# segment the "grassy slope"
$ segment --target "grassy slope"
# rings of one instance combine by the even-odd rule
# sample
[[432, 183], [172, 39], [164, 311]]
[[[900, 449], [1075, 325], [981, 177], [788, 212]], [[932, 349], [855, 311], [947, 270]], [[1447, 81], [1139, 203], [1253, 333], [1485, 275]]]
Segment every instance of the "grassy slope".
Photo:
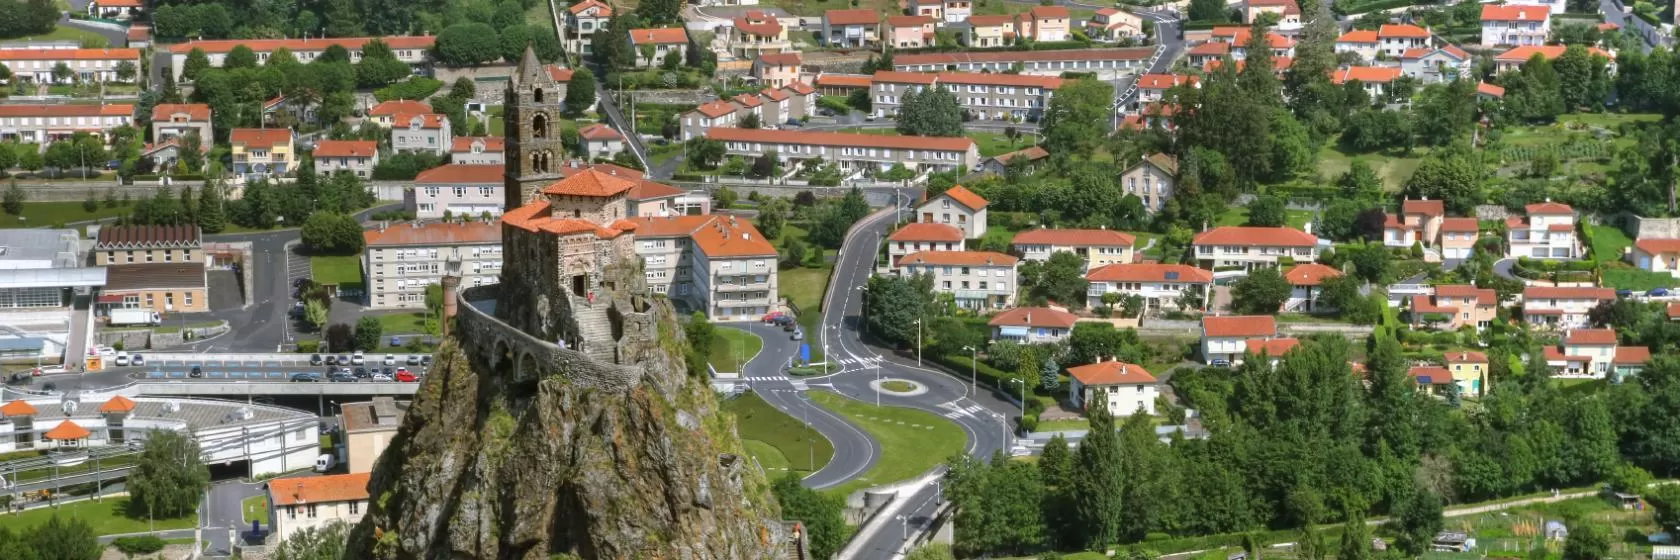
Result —
[[359, 254], [348, 256], [315, 256], [311, 257], [312, 276], [317, 283], [324, 284], [335, 284], [342, 288], [360, 288], [362, 284], [361, 268]]
[[708, 355], [710, 364], [720, 372], [740, 372], [744, 364], [751, 359], [762, 349], [763, 343], [762, 339], [752, 333], [728, 328], [715, 329]]
[[1665, 273], [1655, 273], [1635, 268], [1620, 257], [1624, 249], [1632, 245], [1633, 241], [1626, 236], [1620, 229], [1612, 226], [1598, 226], [1586, 225], [1591, 229], [1593, 244], [1591, 248], [1594, 259], [1601, 264], [1603, 284], [1608, 287], [1641, 291], [1645, 291], [1660, 287], [1673, 287], [1680, 284], [1675, 278]]
[[964, 451], [966, 438], [960, 428], [945, 418], [924, 411], [894, 407], [877, 407], [827, 392], [816, 391], [809, 393], [813, 401], [844, 416], [870, 433], [881, 445], [882, 453], [874, 467], [860, 477], [827, 492], [842, 496], [858, 489], [910, 479], [921, 475], [948, 458]]
[[802, 476], [827, 464], [834, 454], [832, 444], [819, 433], [792, 417], [772, 407], [759, 396], [750, 392], [741, 396], [724, 402], [723, 409], [736, 416], [737, 428], [748, 452], [754, 456], [772, 478], [780, 476], [791, 468], [796, 475]]
[[[1248, 209], [1244, 207], [1233, 206], [1220, 216], [1216, 226], [1240, 226], [1246, 224], [1248, 217]], [[1286, 225], [1300, 230], [1311, 217], [1311, 212], [1302, 210], [1286, 210]]]
[[97, 535], [129, 533], [148, 531], [150, 526], [160, 530], [189, 529], [197, 526], [198, 521], [196, 515], [173, 519], [157, 519], [150, 525], [143, 514], [137, 519], [126, 516], [129, 500], [125, 498], [114, 498], [96, 502], [92, 501], [78, 502], [57, 507], [32, 510], [16, 514], [0, 515], [0, 526], [9, 529], [15, 533], [45, 523], [56, 514], [62, 518], [78, 518], [90, 524]]
[[0, 228], [15, 228], [51, 226], [55, 224], [108, 218], [126, 215], [131, 207], [119, 206], [112, 208], [103, 207], [103, 203], [92, 213], [85, 211], [81, 202], [36, 202], [25, 204], [22, 215], [23, 219], [8, 213], [0, 212]]

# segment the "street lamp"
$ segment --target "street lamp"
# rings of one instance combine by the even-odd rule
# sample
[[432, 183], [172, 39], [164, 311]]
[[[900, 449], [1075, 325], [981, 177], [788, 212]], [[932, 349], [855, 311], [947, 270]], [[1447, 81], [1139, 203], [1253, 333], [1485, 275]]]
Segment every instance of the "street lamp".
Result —
[[917, 366], [922, 367], [922, 347], [923, 343], [922, 328], [922, 320], [918, 317], [914, 322], [917, 327], [917, 338], [916, 342], [917, 354]]
[[909, 517], [903, 514], [895, 515], [895, 519], [901, 522], [901, 541], [908, 541], [908, 531]]
[[1024, 422], [1025, 410], [1025, 385], [1024, 380], [1017, 378], [1012, 378], [1008, 380], [1012, 383], [1019, 384], [1020, 388], [1021, 401], [1020, 402], [1022, 418]]
[[971, 396], [977, 395], [977, 349], [972, 346], [964, 346], [963, 349], [971, 351]]

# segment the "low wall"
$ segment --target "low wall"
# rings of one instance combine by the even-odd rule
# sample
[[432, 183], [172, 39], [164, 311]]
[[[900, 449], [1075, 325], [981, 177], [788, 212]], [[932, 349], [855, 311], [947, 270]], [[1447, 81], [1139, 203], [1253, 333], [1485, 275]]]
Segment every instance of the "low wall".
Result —
[[476, 305], [496, 301], [500, 286], [490, 285], [462, 290], [457, 298], [458, 312], [454, 334], [461, 341], [470, 360], [487, 371], [506, 376], [512, 382], [534, 382], [550, 375], [563, 374], [574, 383], [589, 387], [620, 391], [628, 390], [639, 386], [644, 373], [640, 367], [601, 363], [576, 350], [562, 348], [519, 330], [492, 316]]
[[155, 332], [149, 329], [101, 330], [94, 336], [97, 344], [114, 347], [120, 341], [125, 351], [158, 350], [182, 346], [189, 342], [213, 337], [227, 332], [230, 328], [225, 322], [214, 327], [188, 329], [181, 331], [162, 333]]
[[1636, 216], [1628, 217], [1630, 227], [1626, 228], [1632, 233], [1635, 239], [1643, 239], [1652, 238], [1667, 239], [1680, 238], [1680, 218], [1648, 218]]

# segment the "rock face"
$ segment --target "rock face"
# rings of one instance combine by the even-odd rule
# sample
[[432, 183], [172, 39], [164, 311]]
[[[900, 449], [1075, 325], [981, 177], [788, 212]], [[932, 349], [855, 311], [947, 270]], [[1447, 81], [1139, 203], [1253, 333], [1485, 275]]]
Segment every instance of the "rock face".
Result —
[[615, 294], [600, 304], [624, 309], [630, 325], [641, 316], [654, 330], [627, 328], [617, 335], [620, 361], [606, 368], [639, 368], [639, 381], [592, 382], [596, 363], [578, 361], [583, 354], [498, 329], [507, 327], [467, 302], [495, 301], [493, 291], [475, 288], [464, 294], [456, 334], [444, 343], [399, 432], [377, 464], [371, 480], [369, 510], [349, 541], [356, 557], [387, 559], [545, 559], [570, 556], [610, 559], [762, 559], [776, 556], [785, 532], [765, 481], [745, 463], [732, 421], [720, 416], [709, 383], [689, 375], [682, 359], [681, 331], [667, 303]]

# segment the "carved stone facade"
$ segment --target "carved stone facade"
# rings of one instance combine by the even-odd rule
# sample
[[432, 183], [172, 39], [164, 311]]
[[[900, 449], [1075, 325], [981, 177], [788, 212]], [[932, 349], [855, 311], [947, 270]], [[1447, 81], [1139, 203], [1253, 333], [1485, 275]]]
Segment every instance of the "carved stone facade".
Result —
[[531, 48], [527, 47], [515, 75], [510, 78], [504, 92], [506, 132], [505, 161], [506, 168], [505, 209], [517, 208], [537, 198], [538, 191], [561, 178], [559, 169], [565, 153], [560, 136], [559, 120], [563, 104], [563, 87], [557, 83], [537, 59]]

